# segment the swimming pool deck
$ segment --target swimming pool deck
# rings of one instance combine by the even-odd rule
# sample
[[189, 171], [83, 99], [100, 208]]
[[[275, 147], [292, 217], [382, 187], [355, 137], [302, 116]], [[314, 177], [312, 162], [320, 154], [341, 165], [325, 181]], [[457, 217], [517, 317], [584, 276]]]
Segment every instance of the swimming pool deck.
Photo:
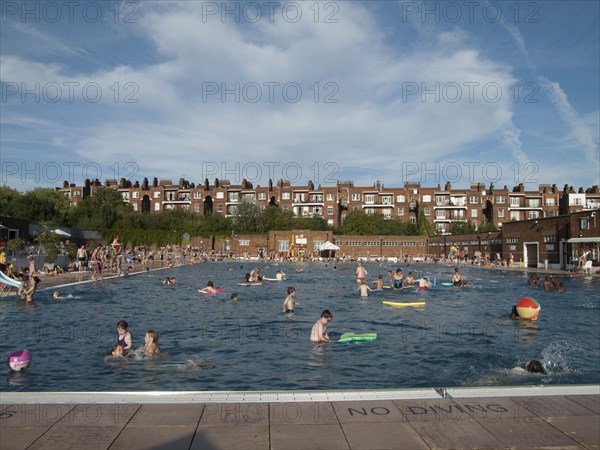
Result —
[[345, 449], [399, 449], [524, 448], [589, 449], [600, 448], [600, 385], [567, 385], [559, 386], [383, 390], [368, 391], [214, 392], [32, 393], [0, 392], [0, 446], [1, 450], [18, 449]]

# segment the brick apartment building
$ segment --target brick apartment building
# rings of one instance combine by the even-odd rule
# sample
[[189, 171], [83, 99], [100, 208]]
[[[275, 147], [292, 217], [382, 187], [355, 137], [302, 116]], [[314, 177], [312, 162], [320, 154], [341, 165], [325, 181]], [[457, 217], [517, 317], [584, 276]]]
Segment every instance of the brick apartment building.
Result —
[[58, 190], [64, 193], [74, 206], [93, 194], [96, 189], [106, 187], [117, 190], [125, 202], [130, 203], [136, 212], [153, 212], [176, 208], [188, 210], [200, 215], [220, 214], [226, 217], [235, 215], [239, 204], [245, 201], [251, 202], [262, 208], [272, 205], [291, 211], [297, 216], [324, 218], [330, 226], [338, 227], [350, 211], [362, 211], [369, 214], [381, 214], [388, 218], [398, 218], [406, 222], [416, 223], [420, 211], [433, 224], [438, 235], [448, 233], [453, 222], [469, 221], [478, 227], [484, 223], [491, 223], [499, 228], [507, 221], [533, 220], [600, 206], [600, 192], [597, 186], [576, 192], [572, 187], [565, 186], [562, 192], [554, 185], [540, 185], [538, 189], [527, 191], [522, 183], [512, 189], [489, 186], [479, 183], [473, 184], [467, 189], [455, 189], [449, 182], [443, 187], [424, 187], [417, 183], [405, 183], [403, 187], [386, 187], [378, 181], [371, 186], [355, 186], [352, 181], [339, 181], [333, 186], [316, 186], [310, 181], [304, 186], [296, 186], [285, 180], [279, 180], [275, 185], [270, 179], [267, 186], [255, 186], [244, 180], [240, 185], [232, 185], [229, 181], [216, 179], [212, 185], [207, 180], [197, 185], [181, 178], [176, 185], [171, 181], [154, 178], [151, 183], [145, 178], [142, 182], [126, 180], [108, 180], [103, 184], [96, 180], [86, 180], [83, 186], [65, 183]]

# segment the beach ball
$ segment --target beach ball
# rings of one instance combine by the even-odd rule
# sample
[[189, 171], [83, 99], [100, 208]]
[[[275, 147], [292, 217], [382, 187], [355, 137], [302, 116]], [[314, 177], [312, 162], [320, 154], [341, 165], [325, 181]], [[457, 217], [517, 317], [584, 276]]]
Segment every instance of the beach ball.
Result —
[[9, 355], [7, 359], [7, 363], [11, 370], [15, 371], [19, 371], [26, 368], [31, 364], [32, 358], [32, 354], [27, 350], [20, 350]]
[[539, 303], [536, 300], [529, 297], [523, 297], [518, 301], [516, 305], [517, 313], [519, 317], [525, 319], [534, 320], [538, 318], [541, 307]]

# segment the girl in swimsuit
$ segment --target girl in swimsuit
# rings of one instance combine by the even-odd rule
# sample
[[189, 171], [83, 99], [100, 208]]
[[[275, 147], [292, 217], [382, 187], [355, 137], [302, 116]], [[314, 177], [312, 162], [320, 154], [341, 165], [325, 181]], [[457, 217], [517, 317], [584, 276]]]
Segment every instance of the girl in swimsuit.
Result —
[[131, 334], [128, 330], [128, 323], [123, 320], [118, 322], [116, 327], [118, 335], [117, 338], [117, 344], [121, 345], [125, 354], [127, 352], [132, 349], [132, 338]]

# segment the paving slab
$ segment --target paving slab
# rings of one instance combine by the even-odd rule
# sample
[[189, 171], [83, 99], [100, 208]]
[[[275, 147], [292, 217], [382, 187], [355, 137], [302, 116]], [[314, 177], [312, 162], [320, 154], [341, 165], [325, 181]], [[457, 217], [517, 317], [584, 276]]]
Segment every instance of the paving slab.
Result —
[[109, 447], [122, 430], [122, 427], [116, 426], [93, 426], [71, 425], [57, 425], [51, 428], [29, 447], [28, 450], [50, 450], [65, 449], [105, 450]]
[[149, 426], [132, 426], [128, 425], [121, 432], [109, 448], [114, 450], [152, 449], [156, 450], [160, 449], [169, 450], [189, 449], [196, 432], [196, 425], [168, 426], [161, 426], [157, 425]]
[[336, 450], [351, 449], [339, 425], [271, 425], [270, 432], [272, 450]]
[[4, 428], [23, 427], [49, 427], [61, 420], [71, 412], [75, 405], [61, 404], [12, 404], [9, 408], [5, 408], [2, 412], [0, 420], [0, 427]]
[[222, 426], [237, 425], [243, 426], [258, 425], [269, 425], [269, 405], [265, 403], [212, 403], [210, 404], [205, 404], [200, 421], [200, 426]]
[[284, 403], [274, 403], [270, 404], [270, 423], [277, 425], [337, 425], [339, 424], [335, 409], [332, 403], [328, 402], [318, 403], [317, 402], [303, 403], [286, 402]]
[[425, 449], [430, 448], [409, 423], [396, 422], [376, 423], [370, 423], [342, 423], [342, 428], [351, 449], [355, 450], [388, 449], [408, 449], [412, 450]]
[[447, 422], [474, 421], [474, 418], [469, 414], [469, 410], [463, 404], [468, 403], [474, 405], [480, 403], [476, 400], [470, 399], [465, 402], [462, 398], [459, 403], [451, 399], [440, 399], [438, 400], [422, 400], [418, 401], [394, 400], [393, 402], [399, 410], [409, 422]]
[[335, 402], [333, 405], [340, 423], [364, 423], [407, 422], [407, 420], [400, 411], [393, 401], [385, 401], [380, 401], [344, 402]]
[[505, 448], [504, 444], [477, 422], [465, 420], [458, 420], [454, 421], [447, 420], [439, 422], [423, 421], [411, 421], [410, 424], [431, 449], [492, 449]]
[[221, 426], [199, 426], [194, 437], [190, 450], [209, 450], [214, 449], [225, 450], [268, 450], [270, 445], [269, 438], [269, 427], [267, 423], [266, 425], [253, 425], [245, 426], [235, 425], [223, 427]]
[[124, 404], [117, 403], [113, 404], [81, 404], [77, 405], [61, 418], [58, 424], [64, 425], [75, 426], [109, 427], [113, 426], [122, 427], [129, 421], [140, 407], [140, 404]]
[[508, 447], [515, 449], [527, 449], [542, 448], [547, 449], [551, 448], [558, 449], [578, 449], [583, 448], [578, 442], [543, 420], [532, 421], [512, 420], [500, 420], [496, 421], [485, 421], [482, 426]]
[[4, 427], [0, 426], [0, 449], [5, 450], [20, 450], [28, 448], [31, 444], [41, 437], [49, 429], [46, 427], [13, 427], [9, 429]]
[[541, 418], [555, 417], [588, 416], [597, 415], [594, 411], [564, 396], [549, 396], [547, 397], [515, 397], [511, 399], [529, 410]]
[[588, 448], [593, 449], [600, 449], [600, 416], [594, 416], [592, 417], [570, 417], [552, 418], [548, 419], [548, 423], [563, 433], [579, 443], [584, 445]]
[[171, 425], [196, 427], [200, 421], [204, 408], [204, 404], [178, 404], [174, 405], [164, 404], [143, 404], [140, 407], [127, 423], [127, 428], [138, 426], [167, 426]]
[[597, 414], [600, 414], [600, 391], [598, 395], [571, 395], [565, 396], [575, 402], [593, 411]]

